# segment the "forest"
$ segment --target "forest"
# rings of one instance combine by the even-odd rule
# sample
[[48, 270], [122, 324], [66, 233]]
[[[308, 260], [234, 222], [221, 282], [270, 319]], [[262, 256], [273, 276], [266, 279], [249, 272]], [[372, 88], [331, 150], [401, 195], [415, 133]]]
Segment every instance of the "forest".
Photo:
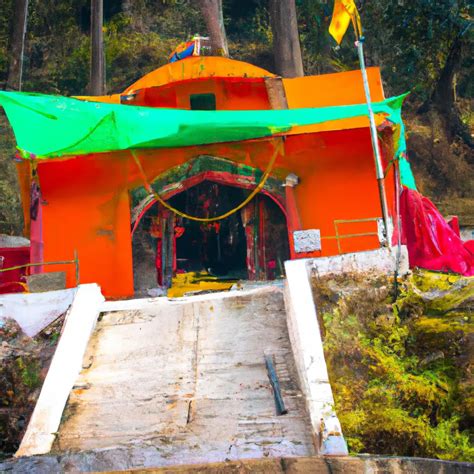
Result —
[[[365, 0], [357, 2], [364, 30], [367, 65], [381, 66], [386, 96], [411, 91], [405, 107], [409, 156], [421, 191], [432, 199], [445, 214], [457, 214], [467, 226], [474, 216], [473, 186], [474, 180], [472, 143], [473, 58], [472, 5], [466, 0], [394, 0], [386, 2]], [[19, 89], [12, 77], [18, 47], [15, 43], [15, 26], [23, 17], [20, 10], [27, 5], [26, 32], [24, 39], [21, 90], [64, 95], [86, 95], [91, 89], [91, 2], [87, 0], [0, 0], [0, 88]], [[285, 76], [285, 41], [274, 41], [274, 28], [281, 28], [281, 38], [293, 38], [301, 52], [294, 74], [320, 74], [359, 68], [351, 28], [339, 47], [328, 32], [333, 3], [325, 0], [296, 0], [296, 17], [292, 23], [283, 8], [288, 2], [261, 0], [223, 0], [222, 5], [223, 28], [229, 55]], [[104, 84], [106, 93], [118, 92], [146, 73], [166, 63], [170, 54], [177, 45], [196, 34], [209, 35], [203, 12], [207, 1], [193, 0], [103, 0], [103, 38], [105, 51]], [[2, 115], [0, 147], [0, 232], [18, 235], [22, 227], [17, 186], [12, 159], [14, 139]], [[280, 7], [280, 25], [276, 14], [271, 14], [276, 7]]]

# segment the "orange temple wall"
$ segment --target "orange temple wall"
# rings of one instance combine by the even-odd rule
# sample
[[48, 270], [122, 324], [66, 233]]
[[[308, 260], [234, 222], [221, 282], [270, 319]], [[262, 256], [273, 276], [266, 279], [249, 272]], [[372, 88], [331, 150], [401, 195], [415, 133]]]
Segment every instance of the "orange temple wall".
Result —
[[[107, 298], [117, 298], [133, 295], [133, 272], [129, 191], [143, 184], [129, 152], [114, 152], [39, 163], [38, 170], [43, 199], [42, 218], [43, 261], [71, 260], [76, 250], [80, 260], [80, 283], [98, 282]], [[382, 217], [367, 119], [361, 118], [328, 123], [294, 130], [286, 137], [284, 156], [279, 156], [272, 175], [283, 180], [288, 173], [295, 173], [301, 179], [294, 192], [302, 229], [321, 229], [322, 251], [309, 254], [302, 254], [297, 257], [333, 255], [339, 253], [336, 240], [327, 238], [335, 235], [334, 220]], [[274, 138], [244, 142], [180, 148], [142, 151], [138, 153], [150, 182], [166, 170], [204, 154], [228, 159], [264, 170], [274, 150]], [[283, 80], [289, 108], [314, 107], [365, 102], [359, 71], [345, 73]], [[178, 98], [209, 90], [211, 83], [218, 103], [226, 103], [229, 109], [246, 108], [269, 108], [263, 81], [247, 81], [245, 99], [238, 101], [239, 90], [237, 78], [230, 81], [233, 86], [225, 88], [222, 81], [193, 78], [191, 73], [173, 89], [173, 81], [161, 85], [158, 89], [136, 94], [140, 100], [178, 100], [177, 107], [186, 108], [186, 102]], [[377, 248], [380, 244], [376, 236], [369, 236], [341, 240], [341, 252], [349, 252]], [[371, 67], [369, 74], [374, 101], [384, 99], [379, 70]], [[341, 225], [341, 233], [363, 233], [376, 231], [375, 222]], [[18, 166], [25, 210], [29, 207], [27, 162]], [[74, 265], [44, 267], [45, 271], [67, 271], [67, 286], [76, 285]], [[392, 216], [394, 204], [395, 183], [392, 170], [386, 178], [387, 198]], [[290, 215], [289, 230], [295, 229], [296, 223]], [[222, 58], [206, 58], [216, 60], [222, 69]], [[116, 101], [116, 95], [101, 100]], [[191, 58], [196, 62], [204, 58]], [[170, 75], [170, 65], [165, 67]], [[145, 77], [151, 87], [153, 82]]]

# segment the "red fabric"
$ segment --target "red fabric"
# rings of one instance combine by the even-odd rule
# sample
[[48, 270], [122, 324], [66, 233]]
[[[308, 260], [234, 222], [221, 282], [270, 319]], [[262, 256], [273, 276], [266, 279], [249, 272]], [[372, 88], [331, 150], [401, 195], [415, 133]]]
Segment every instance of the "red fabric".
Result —
[[410, 267], [419, 267], [434, 270], [458, 273], [467, 276], [474, 276], [474, 254], [470, 251], [473, 247], [470, 242], [464, 243], [443, 217], [431, 201], [416, 191], [404, 187], [401, 197], [402, 241], [407, 244]]
[[473, 256], [474, 254], [474, 240], [471, 240], [464, 242], [464, 246]]
[[[11, 247], [7, 248], [0, 248], [0, 268], [8, 268], [29, 263], [30, 259], [30, 247]], [[17, 284], [16, 282], [24, 281], [24, 276], [27, 272], [27, 268], [23, 268], [21, 269], [13, 270], [4, 272], [0, 272], [0, 294], [19, 292], [26, 291], [22, 286]]]
[[458, 237], [460, 237], [460, 233], [459, 220], [457, 216], [454, 216], [448, 221], [447, 222], [449, 225], [451, 227]]
[[22, 293], [27, 292], [27, 290], [25, 286], [24, 286], [19, 282], [7, 282], [5, 283], [0, 283], [0, 294]]

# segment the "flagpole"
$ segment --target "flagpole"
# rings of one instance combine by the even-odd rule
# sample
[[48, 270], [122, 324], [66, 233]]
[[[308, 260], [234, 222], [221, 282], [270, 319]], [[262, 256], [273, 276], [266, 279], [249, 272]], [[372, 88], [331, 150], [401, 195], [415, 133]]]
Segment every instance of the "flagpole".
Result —
[[378, 188], [386, 239], [387, 246], [391, 248], [389, 229], [389, 219], [387, 202], [384, 181], [384, 172], [381, 158], [376, 126], [374, 113], [373, 112], [369, 84], [364, 57], [363, 46], [364, 38], [361, 36], [356, 42], [365, 93], [368, 110], [372, 146], [374, 154], [376, 172], [376, 176], [378, 184]]

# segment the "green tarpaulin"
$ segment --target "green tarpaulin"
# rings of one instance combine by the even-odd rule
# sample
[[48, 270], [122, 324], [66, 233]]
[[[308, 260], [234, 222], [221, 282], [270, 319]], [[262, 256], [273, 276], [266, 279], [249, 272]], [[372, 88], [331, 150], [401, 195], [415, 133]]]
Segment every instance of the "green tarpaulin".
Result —
[[[366, 104], [313, 108], [278, 110], [226, 111], [194, 111], [90, 102], [58, 96], [0, 91], [0, 101], [12, 125], [19, 148], [42, 159], [130, 149], [161, 148], [178, 147], [262, 138], [289, 131], [295, 126], [317, 124], [329, 121], [366, 116], [368, 112]], [[381, 114], [402, 128], [401, 109], [404, 95], [373, 103], [374, 113]], [[407, 161], [402, 169], [402, 182], [414, 187], [414, 181]], [[404, 138], [400, 137], [397, 155], [404, 160]]]

